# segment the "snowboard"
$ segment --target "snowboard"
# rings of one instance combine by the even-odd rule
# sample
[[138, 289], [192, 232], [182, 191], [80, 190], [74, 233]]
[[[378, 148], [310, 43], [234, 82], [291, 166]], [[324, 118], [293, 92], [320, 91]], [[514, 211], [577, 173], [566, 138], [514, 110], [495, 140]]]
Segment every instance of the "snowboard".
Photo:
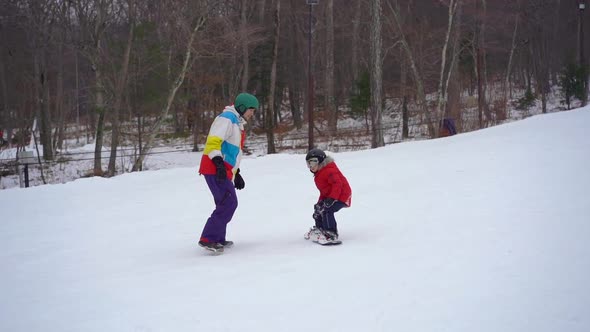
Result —
[[224, 252], [224, 250], [222, 249], [218, 250], [208, 249], [206, 248], [205, 250], [209, 255], [214, 256], [222, 255]]
[[234, 244], [233, 241], [227, 241], [225, 245], [221, 248], [218, 249], [212, 248], [205, 246], [199, 244], [199, 246], [206, 250], [208, 252], [212, 254], [210, 255], [219, 255], [223, 254], [224, 250], [227, 249], [232, 248]]
[[313, 242], [323, 246], [331, 246], [343, 244], [341, 240], [332, 241], [327, 243], [320, 243], [316, 240], [315, 239], [311, 239], [312, 235], [311, 230], [303, 235], [305, 240], [310, 240]]
[[322, 246], [330, 246], [341, 245], [342, 243], [342, 241], [340, 240], [335, 240], [337, 241], [332, 241], [327, 243], [321, 244], [323, 243], [315, 242], [314, 240], [314, 243], [316, 243]]

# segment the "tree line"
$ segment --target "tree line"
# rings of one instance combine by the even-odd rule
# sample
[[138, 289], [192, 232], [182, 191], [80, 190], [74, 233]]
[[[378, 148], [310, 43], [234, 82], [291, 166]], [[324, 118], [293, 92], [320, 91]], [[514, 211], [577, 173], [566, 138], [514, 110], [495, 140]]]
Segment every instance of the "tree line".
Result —
[[[140, 170], [163, 125], [174, 129], [176, 134], [192, 136], [196, 150], [214, 116], [242, 90], [255, 94], [261, 102], [261, 109], [256, 115], [268, 142], [268, 153], [275, 153], [275, 133], [286, 128], [303, 129], [311, 114], [326, 122], [328, 135], [338, 135], [338, 121], [345, 115], [366, 117], [372, 147], [384, 146], [383, 112], [385, 100], [398, 99], [404, 138], [408, 137], [409, 116], [417, 116], [427, 128], [429, 137], [438, 137], [440, 123], [444, 118], [459, 119], [469, 108], [476, 109], [477, 127], [481, 128], [507, 118], [514, 89], [527, 92], [522, 102], [539, 99], [545, 112], [550, 87], [560, 85], [569, 109], [573, 97], [586, 103], [588, 90], [587, 47], [583, 37], [590, 9], [581, 9], [582, 0], [320, 0], [313, 6], [306, 0], [4, 0], [0, 6], [0, 129], [22, 146], [33, 129], [38, 131], [44, 160], [53, 160], [71, 130], [82, 130], [95, 145], [93, 174], [111, 176], [116, 173], [117, 147], [131, 140], [139, 145], [139, 152], [132, 170]], [[104, 170], [101, 160], [105, 138], [110, 147], [108, 167]], [[311, 136], [317, 129], [312, 125], [309, 130]], [[460, 120], [456, 129], [463, 131]]]

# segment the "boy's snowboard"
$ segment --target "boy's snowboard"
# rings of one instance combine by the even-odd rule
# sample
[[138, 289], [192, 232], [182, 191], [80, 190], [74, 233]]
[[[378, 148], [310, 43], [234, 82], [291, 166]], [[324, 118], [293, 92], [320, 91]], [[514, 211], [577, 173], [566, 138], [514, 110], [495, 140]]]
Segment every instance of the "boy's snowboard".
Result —
[[304, 235], [304, 239], [306, 240], [310, 240], [313, 242], [323, 246], [329, 246], [338, 245], [342, 244], [342, 241], [335, 239], [327, 240], [322, 234], [323, 240], [320, 239], [321, 232], [314, 226], [306, 233]]
[[342, 241], [338, 240], [334, 240], [326, 243], [322, 243], [314, 241], [313, 242], [323, 246], [330, 246], [341, 245], [342, 243]]

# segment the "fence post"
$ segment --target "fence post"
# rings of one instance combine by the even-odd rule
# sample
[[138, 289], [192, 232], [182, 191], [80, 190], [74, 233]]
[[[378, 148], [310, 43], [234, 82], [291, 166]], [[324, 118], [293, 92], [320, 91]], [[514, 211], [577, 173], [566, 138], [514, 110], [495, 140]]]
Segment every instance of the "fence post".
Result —
[[[17, 152], [17, 157], [19, 164], [24, 164], [24, 170], [25, 188], [29, 188], [29, 170], [28, 168], [29, 164], [34, 163], [35, 161], [33, 151], [21, 151]], [[19, 173], [19, 180], [23, 178], [20, 175], [20, 170]], [[20, 185], [22, 189], [22, 181]]]

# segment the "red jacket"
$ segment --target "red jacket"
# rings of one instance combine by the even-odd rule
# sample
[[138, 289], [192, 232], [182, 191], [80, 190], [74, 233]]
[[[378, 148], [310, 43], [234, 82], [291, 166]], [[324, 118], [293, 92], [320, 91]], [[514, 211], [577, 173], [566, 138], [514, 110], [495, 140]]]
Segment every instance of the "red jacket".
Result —
[[324, 162], [325, 164], [314, 174], [314, 181], [320, 193], [319, 201], [320, 201], [326, 198], [330, 198], [341, 201], [350, 207], [351, 205], [351, 198], [352, 192], [349, 184], [347, 180], [338, 168], [334, 161], [329, 156]]

